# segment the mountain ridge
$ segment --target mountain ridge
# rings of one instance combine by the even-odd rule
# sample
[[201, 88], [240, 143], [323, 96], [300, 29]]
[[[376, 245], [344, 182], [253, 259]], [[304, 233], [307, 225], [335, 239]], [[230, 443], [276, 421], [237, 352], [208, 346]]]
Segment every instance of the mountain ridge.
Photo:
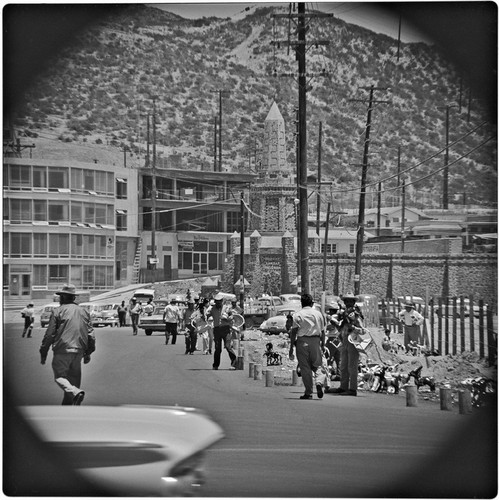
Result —
[[[12, 122], [23, 141], [35, 143], [34, 157], [85, 157], [113, 163], [123, 162], [126, 148], [130, 167], [143, 165], [146, 147], [147, 115], [153, 112], [151, 95], [156, 97], [158, 163], [172, 167], [214, 169], [214, 121], [219, 113], [219, 90], [231, 90], [222, 100], [222, 138], [223, 168], [234, 172], [254, 169], [262, 139], [262, 124], [274, 99], [286, 122], [288, 164], [296, 162], [295, 115], [298, 102], [296, 81], [291, 77], [277, 77], [281, 73], [296, 74], [297, 68], [292, 49], [277, 47], [276, 40], [286, 40], [286, 22], [275, 28], [272, 8], [262, 7], [239, 19], [207, 18], [192, 20], [152, 7], [137, 5], [119, 10], [77, 37], [77, 43], [68, 47], [25, 94]], [[306, 40], [331, 39], [331, 48], [312, 47], [307, 55], [307, 71], [324, 76], [311, 78], [307, 95], [308, 170], [312, 175], [317, 171], [319, 122], [323, 124], [321, 164], [323, 179], [335, 182], [335, 198], [353, 206], [358, 192], [366, 119], [368, 94], [363, 87], [387, 87], [391, 90], [376, 95], [390, 103], [373, 108], [368, 183], [373, 186], [382, 181], [386, 204], [395, 197], [399, 146], [401, 152], [400, 169], [409, 186], [407, 195], [414, 206], [440, 205], [441, 168], [444, 163], [446, 118], [442, 105], [461, 97], [461, 113], [452, 107], [449, 164], [449, 193], [455, 202], [466, 189], [468, 202], [487, 206], [496, 202], [495, 124], [487, 123], [486, 106], [477, 101], [469, 112], [465, 105], [466, 80], [435, 48], [423, 43], [401, 44], [400, 56], [392, 39], [334, 18], [312, 24]], [[469, 158], [464, 155], [476, 148]]]

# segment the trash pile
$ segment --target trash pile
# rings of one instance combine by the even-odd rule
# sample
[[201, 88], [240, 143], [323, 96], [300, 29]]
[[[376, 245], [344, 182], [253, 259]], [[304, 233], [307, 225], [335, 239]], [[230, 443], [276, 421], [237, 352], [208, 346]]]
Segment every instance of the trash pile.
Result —
[[[407, 354], [399, 348], [388, 351], [383, 348], [384, 334], [383, 329], [370, 331], [373, 341], [366, 350], [366, 354], [362, 354], [359, 378], [359, 390], [376, 392], [382, 394], [395, 394], [404, 393], [404, 383], [415, 383], [422, 399], [433, 401], [439, 401], [439, 387], [449, 387], [453, 392], [452, 398], [457, 401], [457, 390], [465, 388], [478, 392], [496, 395], [497, 377], [497, 366], [489, 367], [487, 360], [479, 358], [478, 352], [465, 352], [454, 355], [428, 355], [428, 351], [419, 349], [413, 351], [415, 355]], [[265, 371], [267, 364], [268, 343], [272, 343], [272, 348], [279, 358], [280, 364], [271, 363], [276, 385], [291, 385], [292, 372], [297, 366], [297, 362], [289, 360], [289, 338], [287, 334], [272, 335], [266, 334], [256, 329], [249, 329], [244, 332], [244, 341], [240, 344], [245, 350], [248, 361], [261, 364]]]

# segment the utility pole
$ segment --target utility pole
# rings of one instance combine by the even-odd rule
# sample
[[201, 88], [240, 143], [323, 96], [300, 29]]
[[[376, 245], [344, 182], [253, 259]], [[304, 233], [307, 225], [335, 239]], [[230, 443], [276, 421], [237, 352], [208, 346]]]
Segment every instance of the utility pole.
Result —
[[[298, 146], [297, 164], [298, 200], [299, 206], [295, 207], [299, 210], [298, 227], [298, 263], [302, 294], [310, 292], [310, 280], [308, 256], [308, 206], [307, 183], [307, 148], [306, 107], [307, 77], [315, 76], [306, 73], [306, 53], [307, 49], [306, 34], [310, 27], [306, 22], [307, 18], [326, 17], [333, 17], [333, 15], [320, 13], [305, 13], [305, 3], [298, 3], [298, 14], [293, 14], [290, 9], [289, 14], [275, 14], [274, 18], [288, 18], [289, 34], [288, 39], [282, 41], [274, 40], [272, 43], [278, 46], [294, 46], [298, 63]], [[298, 38], [296, 42], [291, 42], [291, 19], [295, 24]], [[330, 41], [317, 40], [309, 42], [310, 46], [329, 45]], [[295, 74], [282, 74], [281, 76], [288, 76], [295, 77]], [[320, 76], [328, 76], [324, 69]]]
[[[218, 130], [218, 152], [219, 158], [217, 171], [222, 172], [222, 113], [222, 98], [224, 94], [229, 95], [231, 91], [227, 90], [220, 89], [212, 92], [217, 92], [219, 95], [219, 107]], [[216, 124], [215, 129], [216, 131]]]
[[240, 284], [240, 307], [244, 310], [244, 255], [244, 241], [245, 233], [244, 200], [244, 195], [241, 190], [240, 197]]
[[459, 107], [453, 103], [452, 105], [447, 105], [443, 107], [439, 107], [438, 109], [445, 109], [446, 113], [446, 125], [445, 134], [446, 142], [444, 160], [443, 180], [442, 193], [442, 209], [448, 209], [448, 184], [449, 172], [448, 168], [449, 158], [449, 117], [450, 109], [454, 107]]
[[382, 183], [380, 182], [379, 181], [378, 188], [377, 210], [377, 236], [379, 237], [381, 233], [381, 227], [380, 229], [381, 221], [381, 199]]
[[146, 167], [150, 167], [150, 115], [148, 112], [147, 117], [147, 137], [146, 156]]
[[217, 123], [217, 118], [215, 115], [214, 120], [214, 170], [216, 173], [217, 169]]
[[401, 220], [401, 253], [404, 253], [405, 249], [405, 237], [406, 239], [405, 230], [405, 206], [406, 202], [405, 197], [405, 180], [403, 180], [401, 190], [402, 188], [402, 199]]
[[326, 221], [325, 233], [324, 242], [323, 261], [322, 280], [322, 292], [326, 291], [326, 274], [327, 252], [327, 247], [329, 232], [329, 224], [330, 214], [331, 202], [328, 202], [327, 208]]
[[[357, 296], [360, 292], [361, 256], [362, 258], [364, 231], [366, 182], [367, 176], [370, 133], [373, 105], [376, 103], [388, 103], [388, 101], [374, 101], [374, 90], [388, 90], [384, 87], [376, 87], [372, 86], [362, 88], [369, 90], [369, 98], [367, 120], [365, 132], [364, 147], [362, 170], [361, 187], [359, 203], [358, 228], [357, 234], [356, 255], [354, 278], [354, 292]], [[351, 100], [355, 102], [360, 100]]]
[[318, 182], [316, 202], [317, 215], [316, 220], [316, 231], [318, 236], [320, 233], [320, 219], [321, 197], [321, 160], [322, 138], [322, 122], [319, 122], [319, 127], [318, 150], [318, 171], [317, 178]]
[[[156, 100], [157, 96], [153, 96], [153, 101], [153, 141], [152, 164], [152, 176], [151, 199], [151, 258], [150, 269], [155, 270], [156, 268], [156, 197]], [[154, 283], [154, 276], [153, 281]]]

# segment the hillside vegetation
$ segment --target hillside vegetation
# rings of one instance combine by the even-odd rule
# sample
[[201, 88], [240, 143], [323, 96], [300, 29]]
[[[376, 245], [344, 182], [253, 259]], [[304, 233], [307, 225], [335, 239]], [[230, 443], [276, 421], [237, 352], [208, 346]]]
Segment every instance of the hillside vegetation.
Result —
[[[152, 114], [155, 101], [158, 164], [174, 168], [213, 169], [215, 117], [219, 115], [219, 90], [229, 91], [222, 96], [222, 133], [223, 169], [238, 172], [254, 169], [262, 142], [263, 123], [274, 99], [286, 122], [288, 160], [294, 166], [296, 147], [295, 125], [298, 94], [296, 77], [280, 75], [298, 72], [293, 48], [288, 49], [288, 19], [272, 17], [276, 13], [287, 13], [287, 3], [279, 10], [263, 6], [235, 19], [204, 18], [191, 21], [146, 5], [131, 5], [79, 35], [73, 44], [63, 49], [24, 96], [12, 119], [22, 141], [37, 145], [32, 151], [33, 158], [55, 158], [123, 164], [127, 149], [127, 166], [143, 166], [147, 147], [147, 114], [149, 118], [149, 137], [152, 142]], [[485, 105], [477, 99], [468, 111], [466, 75], [461, 75], [449, 61], [444, 59], [433, 45], [402, 43], [398, 54], [396, 40], [333, 18], [311, 19], [306, 41], [330, 40], [329, 46], [310, 46], [307, 52], [307, 71], [310, 75], [307, 101], [308, 172], [317, 171], [319, 126], [322, 122], [321, 164], [323, 180], [334, 180], [333, 200], [356, 207], [360, 177], [370, 85], [387, 90], [375, 90], [375, 103], [372, 113], [368, 183], [375, 190], [382, 181], [386, 205], [397, 198], [396, 186], [400, 151], [401, 178], [406, 180], [408, 203], [422, 208], [440, 205], [446, 136], [446, 105], [462, 103], [449, 111], [449, 201], [459, 203], [466, 191], [467, 202], [490, 207], [496, 199], [496, 124], [487, 123]]]

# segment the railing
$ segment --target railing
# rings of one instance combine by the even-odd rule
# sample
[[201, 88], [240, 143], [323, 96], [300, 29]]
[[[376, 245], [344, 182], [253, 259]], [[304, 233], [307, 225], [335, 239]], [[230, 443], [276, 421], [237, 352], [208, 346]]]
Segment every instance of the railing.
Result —
[[[474, 301], [472, 297], [433, 297], [427, 302], [420, 300], [413, 300], [416, 310], [424, 316], [425, 320], [422, 330], [424, 344], [433, 351], [437, 351], [442, 355], [456, 355], [463, 352], [476, 352], [481, 359], [488, 359], [490, 367], [497, 363], [497, 314], [482, 300]], [[403, 308], [403, 301], [399, 299], [382, 299], [379, 306], [380, 322], [382, 327], [396, 333], [403, 333], [403, 326], [398, 320], [398, 314]]]

